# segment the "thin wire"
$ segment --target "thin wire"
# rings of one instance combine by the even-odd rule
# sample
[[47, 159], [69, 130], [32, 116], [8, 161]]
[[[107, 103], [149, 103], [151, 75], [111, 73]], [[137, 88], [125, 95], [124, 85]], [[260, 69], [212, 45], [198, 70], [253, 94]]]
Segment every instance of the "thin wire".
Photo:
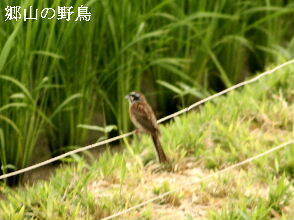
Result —
[[267, 75], [271, 74], [287, 65], [294, 63], [294, 59], [291, 60], [286, 62], [276, 67], [275, 68], [262, 73], [251, 79], [246, 81], [244, 81], [226, 89], [221, 91], [221, 92], [215, 94], [201, 100], [195, 103], [190, 106], [183, 109], [158, 120], [158, 123], [160, 123], [167, 120], [171, 118], [173, 118], [179, 115], [189, 111], [194, 108], [204, 103], [217, 97], [227, 93], [235, 89], [254, 82]]
[[202, 182], [211, 178], [217, 176], [226, 172], [233, 169], [253, 161], [261, 157], [280, 149], [290, 144], [294, 144], [294, 140], [291, 140], [287, 142], [277, 146], [269, 150], [238, 163], [221, 170], [206, 176], [198, 180], [191, 182], [183, 184], [183, 186], [177, 189], [166, 192], [158, 196], [141, 203], [137, 205], [107, 217], [106, 217], [101, 220], [107, 220], [112, 219], [125, 214], [131, 211], [142, 207], [147, 205], [148, 204], [157, 200], [159, 200], [170, 194], [178, 191], [184, 187], [184, 186], [188, 186], [196, 184]]
[[[80, 148], [76, 149], [55, 157], [51, 158], [47, 160], [28, 167], [12, 172], [5, 174], [0, 176], [0, 180], [3, 179], [13, 176], [44, 166], [53, 162], [74, 154], [99, 146], [118, 140], [132, 135], [136, 132], [134, 131], [124, 134], [93, 144]], [[290, 64], [294, 63], [294, 59], [291, 60], [286, 62], [272, 69], [260, 74], [257, 76], [251, 79], [237, 84], [220, 92], [206, 98], [193, 104], [192, 105], [177, 112], [160, 119], [156, 122], [160, 123], [167, 120], [189, 111], [197, 106], [217, 97], [227, 93], [239, 87], [252, 83], [265, 76], [271, 74], [280, 69]]]
[[6, 174], [0, 176], [0, 180], [26, 172], [32, 170], [59, 160], [68, 156], [87, 150], [91, 149], [95, 147], [103, 145], [117, 140], [133, 135], [136, 132], [134, 131], [118, 136], [90, 145], [80, 148], [73, 150], [58, 156], [52, 158], [42, 162], [36, 164], [19, 170]]

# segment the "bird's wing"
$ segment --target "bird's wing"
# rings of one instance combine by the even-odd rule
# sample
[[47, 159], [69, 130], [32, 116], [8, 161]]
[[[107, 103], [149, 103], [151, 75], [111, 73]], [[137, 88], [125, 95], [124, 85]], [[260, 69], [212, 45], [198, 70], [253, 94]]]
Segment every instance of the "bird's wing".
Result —
[[143, 103], [138, 102], [133, 104], [130, 110], [132, 115], [133, 119], [134, 120], [139, 124], [146, 130], [150, 132], [154, 132], [158, 130], [158, 127], [155, 115], [154, 114], [151, 107], [146, 103], [145, 102]]

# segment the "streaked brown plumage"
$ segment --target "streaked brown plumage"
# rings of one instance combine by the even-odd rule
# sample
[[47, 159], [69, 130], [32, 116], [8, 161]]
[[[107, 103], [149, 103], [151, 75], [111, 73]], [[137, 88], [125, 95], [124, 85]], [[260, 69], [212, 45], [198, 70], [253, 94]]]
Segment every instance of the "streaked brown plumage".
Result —
[[130, 113], [130, 117], [135, 126], [139, 129], [142, 130], [151, 135], [156, 149], [159, 160], [162, 163], [167, 163], [168, 161], [163, 149], [159, 138], [160, 134], [159, 127], [154, 113], [151, 107], [146, 100], [145, 96], [142, 94], [138, 92], [133, 92], [126, 96], [130, 102], [130, 107], [129, 109]]

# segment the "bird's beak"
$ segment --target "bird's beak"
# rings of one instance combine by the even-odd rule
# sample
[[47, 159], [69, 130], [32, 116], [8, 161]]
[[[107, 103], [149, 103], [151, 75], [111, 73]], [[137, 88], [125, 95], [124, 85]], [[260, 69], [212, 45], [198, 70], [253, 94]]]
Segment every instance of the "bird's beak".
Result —
[[128, 95], [124, 97], [126, 98], [124, 99], [129, 99], [130, 96]]

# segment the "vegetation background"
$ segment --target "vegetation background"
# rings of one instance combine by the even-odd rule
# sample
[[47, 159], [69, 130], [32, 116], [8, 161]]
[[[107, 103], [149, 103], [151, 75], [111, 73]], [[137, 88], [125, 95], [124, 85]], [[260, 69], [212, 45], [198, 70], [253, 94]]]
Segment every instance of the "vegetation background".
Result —
[[[139, 204], [169, 191], [174, 191], [167, 196], [121, 216], [116, 219], [158, 219], [162, 220], [177, 219], [185, 220], [200, 219], [224, 220], [275, 219], [292, 220], [294, 215], [294, 146], [293, 142], [294, 132], [294, 64], [256, 82], [206, 103], [199, 109], [177, 117], [168, 124], [160, 125], [162, 135], [161, 139], [165, 150], [171, 161], [170, 167], [163, 167], [158, 164], [151, 138], [147, 136], [134, 137], [130, 143], [128, 137], [120, 149], [108, 148], [97, 157], [92, 155], [92, 159], [82, 156], [67, 159], [68, 164], [61, 164], [46, 181], [42, 180], [35, 181], [29, 174], [29, 182], [16, 188], [0, 185], [0, 219], [6, 220], [31, 219], [84, 219], [91, 220], [103, 218]], [[292, 140], [292, 144], [251, 162], [210, 179], [207, 176], [266, 151]], [[203, 180], [195, 184], [188, 184], [199, 180]], [[39, 168], [40, 172], [47, 171]]]
[[[19, 1], [1, 0], [0, 5], [0, 143], [1, 174], [28, 166], [34, 157], [49, 147], [50, 157], [94, 141], [98, 130], [101, 138], [129, 129], [128, 107], [123, 97], [132, 90], [143, 91], [157, 111], [159, 116], [163, 116], [219, 90], [238, 82], [263, 69], [269, 63], [286, 61], [294, 55], [294, 2], [290, 0], [222, 0], [216, 1], [196, 0], [101, 0], [53, 1], [37, 0]], [[78, 6], [84, 5], [90, 8], [92, 15], [91, 22], [82, 22], [50, 20], [24, 21], [5, 21], [5, 7], [9, 5], [17, 5], [27, 8], [31, 6], [41, 9], [46, 7], [73, 6], [76, 12]], [[18, 179], [10, 179], [11, 183], [15, 183]]]

